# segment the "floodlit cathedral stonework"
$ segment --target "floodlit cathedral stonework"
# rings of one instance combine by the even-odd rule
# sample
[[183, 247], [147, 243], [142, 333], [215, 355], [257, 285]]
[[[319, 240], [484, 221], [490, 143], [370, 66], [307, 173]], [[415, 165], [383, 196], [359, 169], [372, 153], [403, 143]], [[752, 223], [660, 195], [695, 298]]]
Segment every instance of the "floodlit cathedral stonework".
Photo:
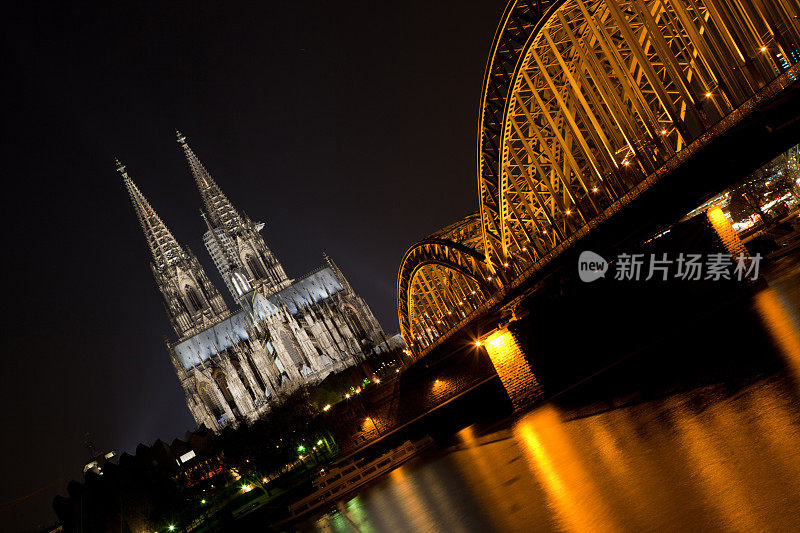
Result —
[[152, 255], [151, 269], [165, 303], [165, 309], [177, 339], [167, 342], [170, 357], [185, 394], [187, 405], [197, 423], [217, 431], [226, 426], [254, 420], [269, 409], [271, 401], [305, 383], [317, 383], [332, 373], [353, 365], [386, 340], [383, 331], [364, 300], [356, 294], [341, 271], [326, 254], [324, 264], [301, 278], [291, 280], [261, 236], [263, 224], [254, 222], [234, 207], [188, 145], [184, 136], [178, 133], [178, 141], [185, 155], [204, 204], [203, 218], [207, 229], [202, 239], [237, 307], [231, 310], [192, 252], [180, 245], [119, 162], [117, 168], [123, 178]]

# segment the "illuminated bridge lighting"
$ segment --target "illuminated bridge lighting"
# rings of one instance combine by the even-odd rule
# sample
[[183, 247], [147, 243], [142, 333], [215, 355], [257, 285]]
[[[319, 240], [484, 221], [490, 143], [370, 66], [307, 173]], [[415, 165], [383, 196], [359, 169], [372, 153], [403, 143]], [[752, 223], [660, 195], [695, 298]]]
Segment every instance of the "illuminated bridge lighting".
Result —
[[[510, 2], [491, 47], [482, 92], [476, 155], [479, 200], [478, 211], [428, 236], [407, 250], [398, 272], [397, 303], [401, 331], [415, 357], [425, 353], [477, 316], [498, 304], [507, 293], [590, 232], [590, 228], [614, 216], [617, 211], [793, 83], [800, 72], [796, 51], [800, 46], [800, 6], [796, 0], [603, 0], [525, 1]], [[503, 268], [514, 257], [514, 268]], [[469, 305], [457, 305], [469, 295]]]
[[506, 329], [494, 332], [484, 340], [484, 345], [492, 363], [499, 377], [515, 408], [519, 407], [537, 398], [540, 394], [540, 386], [528, 362], [525, 358], [521, 348], [511, 332]]
[[707, 216], [713, 228], [719, 237], [725, 247], [727, 252], [735, 258], [740, 254], [749, 255], [745, 246], [738, 236], [731, 223], [727, 218], [720, 206], [713, 206], [707, 210]]

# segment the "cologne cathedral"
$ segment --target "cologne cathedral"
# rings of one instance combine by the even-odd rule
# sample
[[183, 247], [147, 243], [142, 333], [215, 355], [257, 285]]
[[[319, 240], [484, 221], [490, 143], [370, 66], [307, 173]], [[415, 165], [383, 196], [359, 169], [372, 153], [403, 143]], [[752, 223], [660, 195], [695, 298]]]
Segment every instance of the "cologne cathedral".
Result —
[[186, 157], [203, 202], [206, 230], [202, 239], [237, 307], [231, 310], [194, 255], [177, 241], [128, 174], [125, 167], [117, 161], [117, 170], [121, 173], [152, 255], [151, 269], [164, 301], [165, 309], [177, 339], [167, 341], [169, 355], [184, 391], [188, 407], [197, 423], [218, 432], [225, 426], [254, 420], [269, 409], [271, 401], [305, 383], [316, 384], [330, 374], [357, 363], [385, 340], [383, 331], [364, 300], [356, 294], [341, 271], [326, 254], [324, 264], [301, 278], [288, 279], [283, 267], [266, 244], [260, 233], [265, 224], [253, 221], [235, 208], [188, 145], [185, 137], [178, 132], [178, 142]]

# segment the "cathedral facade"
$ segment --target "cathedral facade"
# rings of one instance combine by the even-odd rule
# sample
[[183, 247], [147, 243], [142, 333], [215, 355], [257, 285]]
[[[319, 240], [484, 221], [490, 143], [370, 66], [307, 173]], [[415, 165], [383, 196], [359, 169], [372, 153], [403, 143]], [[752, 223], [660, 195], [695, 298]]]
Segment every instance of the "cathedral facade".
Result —
[[167, 341], [169, 355], [185, 394], [187, 405], [197, 423], [218, 432], [224, 427], [254, 420], [267, 411], [278, 396], [296, 389], [300, 384], [316, 384], [328, 375], [358, 363], [377, 346], [386, 341], [383, 331], [364, 300], [356, 294], [341, 271], [326, 254], [321, 266], [300, 278], [290, 279], [260, 234], [264, 224], [254, 222], [234, 207], [189, 146], [184, 136], [178, 133], [178, 140], [200, 193], [204, 208], [203, 217], [206, 228], [203, 241], [235, 304], [231, 310], [190, 249], [180, 245], [133, 181], [122, 164], [117, 163], [152, 255], [151, 270], [164, 300], [165, 310], [177, 338]]

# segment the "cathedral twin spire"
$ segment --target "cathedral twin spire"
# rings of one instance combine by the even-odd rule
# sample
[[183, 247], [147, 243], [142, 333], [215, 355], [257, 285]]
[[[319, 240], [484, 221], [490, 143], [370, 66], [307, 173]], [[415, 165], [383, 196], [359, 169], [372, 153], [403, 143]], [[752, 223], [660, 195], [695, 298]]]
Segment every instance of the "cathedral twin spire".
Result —
[[161, 270], [168, 266], [179, 262], [184, 253], [177, 241], [164, 223], [133, 181], [129, 176], [124, 165], [117, 158], [116, 163], [116, 169], [122, 176], [149, 247], [156, 267]]
[[[184, 253], [180, 245], [137, 186], [127, 173], [126, 166], [116, 159], [116, 169], [122, 176], [154, 260], [155, 265], [160, 269], [178, 262]], [[176, 131], [178, 141], [183, 149], [204, 203], [207, 215], [202, 216], [205, 221], [216, 228], [222, 227], [227, 231], [234, 231], [242, 227], [242, 219], [230, 201], [216, 183], [187, 143], [186, 138], [180, 131]]]
[[[258, 285], [263, 291], [274, 292], [289, 283], [283, 268], [263, 241], [259, 231], [263, 225], [253, 223], [245, 216], [240, 215], [186, 142], [186, 137], [176, 131], [178, 142], [182, 148], [204, 203], [205, 211], [203, 217], [208, 227], [204, 242], [231, 294], [237, 299], [249, 293]], [[226, 311], [227, 307], [216, 289], [210, 281], [196, 257], [182, 248], [128, 174], [124, 165], [117, 161], [117, 169], [122, 176], [152, 255], [156, 281], [166, 301], [168, 313], [177, 333], [181, 337], [195, 330]]]
[[223, 226], [226, 231], [237, 231], [242, 225], [242, 220], [235, 208], [213, 179], [186, 141], [186, 137], [179, 131], [176, 131], [177, 139], [184, 152], [202, 198], [209, 218], [213, 226], [218, 227]]
[[153, 257], [152, 270], [157, 284], [164, 299], [165, 309], [175, 332], [180, 337], [196, 332], [227, 312], [227, 306], [219, 293], [210, 281], [196, 257], [185, 252], [128, 174], [125, 166], [116, 160], [117, 171], [121, 174]]

